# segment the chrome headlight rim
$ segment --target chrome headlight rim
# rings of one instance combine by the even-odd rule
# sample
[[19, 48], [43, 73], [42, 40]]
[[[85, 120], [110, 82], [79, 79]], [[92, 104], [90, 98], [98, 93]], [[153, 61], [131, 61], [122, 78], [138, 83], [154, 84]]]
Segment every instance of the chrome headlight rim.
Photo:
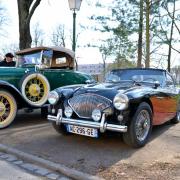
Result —
[[55, 105], [59, 100], [60, 96], [59, 95], [56, 91], [51, 91], [48, 95], [48, 101], [51, 105]]
[[92, 111], [92, 115], [91, 116], [94, 121], [97, 122], [101, 120], [102, 114], [100, 110], [101, 109], [95, 109]]
[[116, 94], [116, 95], [113, 100], [113, 104], [116, 109], [119, 110], [124, 110], [128, 108], [129, 100], [128, 96], [124, 94], [120, 93]]
[[64, 110], [64, 113], [67, 118], [68, 118], [72, 117], [73, 111], [71, 107], [70, 106], [66, 106]]

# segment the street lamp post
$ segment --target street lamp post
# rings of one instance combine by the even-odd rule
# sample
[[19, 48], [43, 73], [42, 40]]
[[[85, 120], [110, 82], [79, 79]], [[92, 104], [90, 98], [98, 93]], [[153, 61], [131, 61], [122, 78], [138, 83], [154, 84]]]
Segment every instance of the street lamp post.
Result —
[[76, 45], [76, 11], [79, 11], [80, 9], [81, 4], [82, 0], [68, 0], [69, 4], [70, 11], [71, 9], [73, 12], [73, 38], [72, 49], [75, 53]]

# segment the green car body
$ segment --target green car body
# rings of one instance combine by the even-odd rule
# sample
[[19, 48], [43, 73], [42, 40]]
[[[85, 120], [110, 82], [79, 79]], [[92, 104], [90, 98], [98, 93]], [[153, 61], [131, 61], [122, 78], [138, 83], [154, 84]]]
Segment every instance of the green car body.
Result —
[[49, 91], [59, 87], [68, 85], [77, 84], [85, 84], [95, 80], [88, 74], [80, 72], [74, 70], [75, 68], [75, 59], [74, 52], [65, 48], [61, 47], [38, 47], [26, 49], [16, 52], [16, 67], [0, 67], [0, 120], [0, 129], [8, 126], [12, 123], [14, 119], [18, 109], [29, 107], [34, 108], [42, 107], [46, 105]]

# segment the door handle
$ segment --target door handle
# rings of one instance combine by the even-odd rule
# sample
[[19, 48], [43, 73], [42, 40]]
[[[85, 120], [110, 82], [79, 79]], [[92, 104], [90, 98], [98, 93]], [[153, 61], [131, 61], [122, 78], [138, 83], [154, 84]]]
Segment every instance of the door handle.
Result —
[[164, 99], [164, 97], [155, 97], [158, 99]]

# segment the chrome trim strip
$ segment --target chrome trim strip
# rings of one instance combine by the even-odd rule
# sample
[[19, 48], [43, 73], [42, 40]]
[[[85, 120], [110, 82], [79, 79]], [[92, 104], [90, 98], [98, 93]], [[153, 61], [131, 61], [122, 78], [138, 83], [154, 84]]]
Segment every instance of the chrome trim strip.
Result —
[[110, 124], [106, 123], [105, 120], [105, 114], [102, 115], [101, 123], [97, 122], [84, 121], [80, 119], [75, 119], [65, 118], [60, 115], [59, 114], [60, 113], [62, 112], [59, 112], [58, 115], [56, 116], [48, 115], [47, 119], [50, 121], [54, 121], [59, 124], [61, 123], [65, 124], [76, 125], [87, 127], [93, 128], [100, 129], [101, 134], [102, 133], [106, 131], [107, 130], [119, 132], [127, 132], [127, 126], [118, 125]]

